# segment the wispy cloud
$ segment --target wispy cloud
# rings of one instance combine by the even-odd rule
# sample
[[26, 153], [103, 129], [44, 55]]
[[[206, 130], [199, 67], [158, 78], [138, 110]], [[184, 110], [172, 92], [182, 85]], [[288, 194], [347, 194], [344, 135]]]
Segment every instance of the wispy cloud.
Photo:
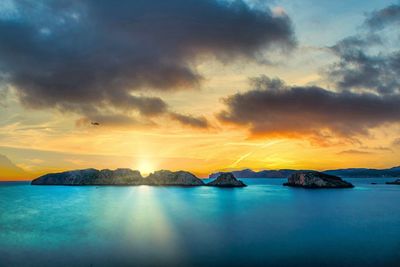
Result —
[[372, 152], [366, 151], [353, 149], [349, 149], [351, 150], [346, 150], [336, 153], [339, 155], [369, 155], [374, 153]]
[[261, 149], [283, 142], [282, 140], [276, 140], [267, 142], [264, 143], [260, 144], [259, 143], [255, 149], [241, 156], [233, 163], [228, 167], [232, 168], [236, 168], [239, 163], [252, 155], [257, 151], [260, 149]]

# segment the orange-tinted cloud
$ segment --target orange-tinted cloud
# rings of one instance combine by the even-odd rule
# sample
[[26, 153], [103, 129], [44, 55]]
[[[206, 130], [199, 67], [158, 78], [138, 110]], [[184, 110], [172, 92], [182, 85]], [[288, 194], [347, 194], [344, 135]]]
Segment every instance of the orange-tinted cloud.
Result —
[[220, 121], [248, 127], [252, 135], [277, 136], [281, 135], [296, 138], [306, 135], [318, 139], [328, 139], [333, 137], [351, 139], [360, 135], [368, 135], [371, 128], [377, 127], [385, 124], [396, 123], [400, 122], [400, 95], [382, 96], [367, 93], [337, 92], [318, 87], [286, 86], [282, 80], [276, 79], [271, 79], [265, 76], [253, 80], [254, 89], [243, 93], [238, 93], [225, 98], [226, 109], [217, 114]]
[[[161, 98], [147, 95], [149, 89], [161, 91], [196, 88], [203, 78], [196, 70], [196, 62], [200, 55], [211, 55], [224, 62], [230, 62], [239, 58], [256, 61], [260, 52], [279, 47], [292, 48], [296, 43], [290, 18], [285, 14], [274, 14], [269, 8], [261, 9], [252, 8], [242, 0], [232, 2], [213, 0], [198, 1], [194, 0], [138, 0], [134, 1], [122, 0], [116, 2], [91, 0], [77, 2], [73, 1], [60, 4], [50, 1], [42, 1], [39, 8], [28, 1], [16, 1], [14, 4], [19, 16], [1, 19], [0, 24], [0, 72], [6, 73], [3, 81], [17, 90], [19, 99], [27, 106], [39, 109], [55, 108], [64, 111], [71, 111], [92, 119], [98, 114], [124, 113], [130, 117], [132, 112], [138, 112], [144, 116], [153, 116], [167, 114], [167, 105]], [[194, 125], [200, 123], [180, 117], [176, 120]]]

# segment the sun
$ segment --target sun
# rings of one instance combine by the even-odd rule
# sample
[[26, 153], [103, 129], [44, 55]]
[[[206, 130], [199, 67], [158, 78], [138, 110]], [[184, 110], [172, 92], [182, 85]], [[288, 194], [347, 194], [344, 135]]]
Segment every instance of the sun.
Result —
[[155, 168], [153, 163], [147, 159], [143, 159], [138, 162], [137, 168], [141, 173], [144, 176], [146, 176], [155, 171]]

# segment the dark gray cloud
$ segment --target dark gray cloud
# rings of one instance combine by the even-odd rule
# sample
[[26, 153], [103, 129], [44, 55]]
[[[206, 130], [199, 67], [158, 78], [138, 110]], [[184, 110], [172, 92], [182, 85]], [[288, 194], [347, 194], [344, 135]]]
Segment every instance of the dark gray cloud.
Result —
[[209, 123], [205, 117], [195, 117], [190, 115], [186, 115], [175, 113], [170, 113], [170, 116], [172, 119], [177, 121], [184, 125], [190, 126], [196, 128], [201, 128], [205, 129], [210, 127]]
[[276, 47], [292, 47], [295, 43], [290, 19], [285, 15], [276, 16], [268, 9], [260, 10], [251, 8], [241, 0], [231, 2], [214, 0], [143, 0], [127, 1], [89, 0], [79, 1], [24, 0], [15, 2], [15, 10], [8, 16], [0, 17], [0, 73], [3, 81], [15, 87], [22, 102], [28, 106], [36, 108], [57, 108], [91, 115], [105, 106], [124, 111], [137, 110], [143, 115], [155, 115], [167, 112], [167, 104], [160, 98], [143, 96], [138, 91], [144, 92], [148, 89], [159, 90], [172, 90], [196, 87], [203, 79], [193, 66], [198, 55], [208, 54], [225, 61], [234, 60], [238, 58], [255, 59], [259, 52]]
[[380, 96], [368, 93], [355, 93], [347, 91], [337, 92], [331, 91], [318, 87], [308, 87], [288, 86], [282, 81], [278, 79], [271, 79], [265, 76], [253, 79], [253, 89], [247, 92], [234, 94], [225, 99], [226, 109], [218, 114], [218, 118], [223, 122], [231, 123], [236, 125], [249, 127], [251, 134], [255, 136], [259, 135], [266, 136], [280, 135], [296, 137], [304, 135], [309, 135], [316, 137], [336, 136], [350, 139], [360, 135], [368, 135], [369, 129], [389, 123], [400, 123], [400, 95]]
[[345, 90], [352, 90], [376, 92], [382, 94], [391, 94], [400, 92], [400, 50], [385, 54], [381, 53], [375, 54], [368, 54], [366, 46], [372, 45], [380, 40], [379, 39], [356, 37], [351, 37], [341, 41], [330, 49], [340, 58], [340, 61], [332, 65], [328, 71], [329, 78], [335, 82], [338, 88]]
[[[355, 91], [363, 91], [381, 94], [395, 94], [400, 93], [400, 50], [398, 50], [398, 40], [395, 41], [396, 47], [390, 47], [388, 37], [381, 31], [375, 31], [400, 22], [400, 5], [391, 5], [391, 6], [374, 12], [367, 17], [364, 23], [367, 26], [365, 31], [359, 34], [345, 38], [330, 48], [338, 57], [339, 61], [333, 64], [326, 72], [328, 75], [329, 80], [333, 81], [337, 87], [342, 90]], [[398, 38], [399, 31], [396, 27], [389, 35], [389, 39]]]
[[385, 27], [386, 25], [396, 23], [396, 24], [400, 24], [400, 5], [398, 4], [394, 4], [380, 10], [374, 12], [370, 14], [368, 18], [366, 19], [365, 24], [369, 27], [374, 30], [379, 30]]
[[[218, 118], [223, 122], [232, 123], [236, 125], [248, 127], [253, 136], [281, 135], [292, 137], [311, 136], [311, 139], [320, 143], [336, 137], [358, 143], [357, 137], [361, 135], [368, 135], [371, 128], [377, 127], [387, 124], [400, 122], [400, 51], [397, 46], [388, 46], [388, 36], [378, 30], [394, 25], [399, 22], [399, 5], [393, 5], [369, 14], [364, 23], [363, 31], [356, 35], [350, 36], [336, 43], [330, 50], [340, 59], [329, 67], [325, 72], [334, 85], [334, 91], [316, 86], [289, 86], [279, 79], [270, 79], [267, 75], [251, 79], [252, 87], [250, 91], [229, 96], [224, 101], [226, 109], [218, 114]], [[347, 154], [368, 153], [368, 151], [354, 150], [341, 152]], [[398, 29], [389, 32], [389, 37], [398, 38]]]

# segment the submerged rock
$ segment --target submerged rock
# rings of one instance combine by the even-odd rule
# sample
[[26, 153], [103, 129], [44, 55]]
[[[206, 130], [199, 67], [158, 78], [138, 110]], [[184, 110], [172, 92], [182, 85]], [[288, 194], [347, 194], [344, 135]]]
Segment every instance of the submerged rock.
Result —
[[178, 171], [174, 172], [167, 170], [161, 170], [155, 172], [151, 174], [146, 178], [143, 180], [145, 180], [145, 184], [150, 185], [165, 185], [186, 186], [199, 186], [204, 185], [204, 182], [191, 173], [190, 172], [182, 171]]
[[341, 179], [340, 177], [319, 172], [315, 171], [308, 171], [304, 172], [298, 172], [293, 174], [288, 178], [288, 182], [282, 185], [295, 187], [312, 188], [350, 188], [354, 187], [352, 184]]
[[225, 187], [243, 187], [248, 186], [241, 181], [236, 179], [232, 173], [221, 173], [214, 181], [210, 182], [207, 184], [208, 186]]
[[134, 185], [143, 183], [143, 178], [139, 171], [135, 171], [128, 169], [122, 169], [110, 170], [106, 169], [101, 171], [94, 169], [85, 169], [81, 170], [77, 170], [69, 171], [58, 173], [53, 173], [47, 174], [35, 179], [30, 183], [33, 185]]
[[395, 181], [390, 182], [386, 182], [386, 184], [400, 185], [400, 179], [396, 179]]

